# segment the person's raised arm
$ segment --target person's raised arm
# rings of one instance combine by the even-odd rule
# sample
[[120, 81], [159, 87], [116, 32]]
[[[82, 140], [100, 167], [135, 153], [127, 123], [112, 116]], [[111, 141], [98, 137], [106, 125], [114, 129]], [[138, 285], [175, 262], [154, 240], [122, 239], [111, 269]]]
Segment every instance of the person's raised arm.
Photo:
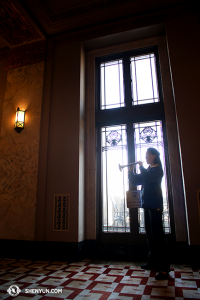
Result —
[[147, 168], [146, 170], [141, 164], [140, 168], [141, 174], [140, 174], [143, 181], [146, 182], [152, 183], [157, 182], [161, 179], [163, 175], [162, 170], [159, 166], [157, 167], [152, 168], [150, 172], [147, 172]]
[[132, 186], [142, 185], [143, 183], [142, 179], [140, 174], [134, 174], [133, 171], [133, 166], [130, 166], [129, 168], [128, 177], [129, 181]]

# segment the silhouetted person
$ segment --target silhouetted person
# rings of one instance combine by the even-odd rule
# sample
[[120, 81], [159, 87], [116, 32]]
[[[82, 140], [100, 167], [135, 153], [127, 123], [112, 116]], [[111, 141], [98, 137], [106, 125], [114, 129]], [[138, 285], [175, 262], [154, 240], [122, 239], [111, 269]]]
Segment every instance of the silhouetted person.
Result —
[[170, 270], [169, 255], [168, 246], [163, 228], [162, 218], [163, 210], [163, 199], [161, 187], [161, 183], [163, 175], [163, 171], [161, 162], [160, 157], [160, 153], [154, 148], [148, 148], [146, 154], [146, 161], [149, 166], [146, 170], [143, 166], [143, 164], [140, 160], [138, 163], [140, 167], [140, 174], [133, 174], [133, 166], [129, 166], [129, 180], [130, 184], [134, 186], [138, 185], [142, 185], [141, 195], [142, 203], [142, 208], [144, 208], [145, 226], [146, 233], [149, 249], [148, 261], [147, 264], [141, 266], [142, 269], [153, 270], [159, 270], [159, 272], [154, 279], [162, 280], [160, 279], [166, 279], [169, 275]]

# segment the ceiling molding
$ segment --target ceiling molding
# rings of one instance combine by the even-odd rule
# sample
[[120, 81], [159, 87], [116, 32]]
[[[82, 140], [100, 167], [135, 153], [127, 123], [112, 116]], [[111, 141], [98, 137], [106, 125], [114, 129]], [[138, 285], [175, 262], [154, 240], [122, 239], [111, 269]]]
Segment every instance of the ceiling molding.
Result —
[[161, 24], [170, 20], [197, 12], [197, 7], [194, 5], [187, 5], [189, 6], [182, 7], [166, 10], [156, 12], [145, 15], [140, 15], [133, 17], [130, 16], [120, 17], [107, 21], [100, 22], [89, 26], [85, 26], [72, 30], [65, 31], [61, 33], [50, 35], [55, 41], [55, 45], [66, 43], [82, 41], [86, 41], [92, 39], [100, 37], [112, 35], [113, 34], [127, 31], [140, 28], [157, 24]]
[[[20, 0], [34, 15], [49, 35], [60, 32], [66, 30], [74, 29], [79, 27], [87, 25], [91, 25], [94, 23], [108, 20], [114, 16], [116, 17], [125, 16], [128, 14], [135, 14], [150, 10], [162, 10], [162, 8], [166, 6], [181, 5], [189, 0], [184, 1], [182, 0], [151, 0], [153, 1], [145, 0], [107, 0], [85, 1], [85, 4], [79, 5], [74, 6], [72, 1], [68, 4], [68, 8], [64, 9], [64, 5], [60, 10], [59, 7], [59, 0], [57, 3], [56, 8], [52, 0]], [[190, 0], [191, 3], [195, 0]], [[77, 0], [76, 3], [79, 3]], [[81, 0], [80, 3], [83, 3]]]
[[91, 2], [85, 4], [77, 7], [58, 12], [54, 7], [51, 2], [52, 1], [46, 0], [40, 0], [40, 5], [45, 12], [52, 23], [59, 22], [68, 19], [76, 17], [79, 17], [83, 15], [93, 13], [98, 11], [98, 12], [105, 9], [112, 8], [116, 6], [128, 3], [132, 3], [141, 2], [141, 0], [114, 0], [116, 1], [110, 0], [103, 0], [105, 1], [99, 0], [91, 3]]

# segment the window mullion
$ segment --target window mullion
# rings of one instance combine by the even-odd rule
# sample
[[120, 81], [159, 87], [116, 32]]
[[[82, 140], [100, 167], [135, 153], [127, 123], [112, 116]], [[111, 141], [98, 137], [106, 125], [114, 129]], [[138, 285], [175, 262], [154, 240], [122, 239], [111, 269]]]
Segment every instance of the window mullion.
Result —
[[132, 100], [131, 85], [131, 81], [130, 64], [130, 58], [128, 54], [124, 54], [123, 60], [123, 64], [124, 68], [123, 67], [124, 81], [125, 99], [126, 108], [127, 107], [131, 107], [132, 105]]

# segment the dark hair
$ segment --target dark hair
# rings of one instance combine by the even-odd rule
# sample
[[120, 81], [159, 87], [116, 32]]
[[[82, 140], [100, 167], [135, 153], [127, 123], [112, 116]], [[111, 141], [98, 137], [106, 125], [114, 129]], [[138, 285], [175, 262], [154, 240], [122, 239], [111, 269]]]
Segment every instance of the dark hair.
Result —
[[147, 151], [153, 155], [157, 155], [156, 156], [154, 160], [154, 164], [159, 164], [161, 167], [163, 172], [162, 164], [160, 158], [160, 153], [156, 150], [158, 149], [152, 148], [148, 148]]

